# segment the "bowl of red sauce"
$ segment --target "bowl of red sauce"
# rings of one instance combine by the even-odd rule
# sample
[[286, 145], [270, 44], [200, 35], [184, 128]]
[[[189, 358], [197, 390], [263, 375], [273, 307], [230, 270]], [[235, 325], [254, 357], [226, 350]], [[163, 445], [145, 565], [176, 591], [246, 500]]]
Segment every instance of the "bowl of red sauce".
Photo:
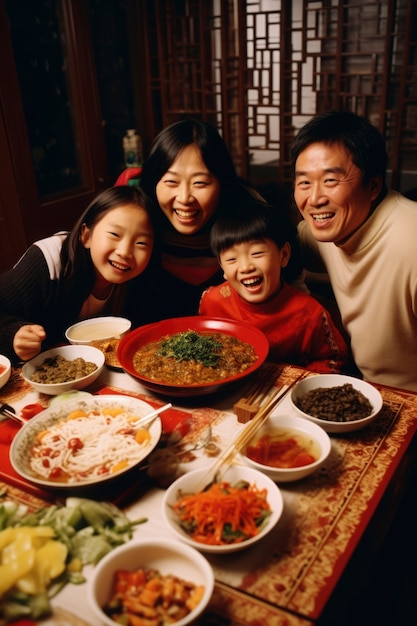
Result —
[[272, 415], [256, 434], [242, 452], [241, 455], [247, 465], [264, 473], [274, 481], [279, 483], [296, 481], [309, 476], [323, 465], [331, 452], [331, 441], [325, 430], [307, 419], [292, 415]]

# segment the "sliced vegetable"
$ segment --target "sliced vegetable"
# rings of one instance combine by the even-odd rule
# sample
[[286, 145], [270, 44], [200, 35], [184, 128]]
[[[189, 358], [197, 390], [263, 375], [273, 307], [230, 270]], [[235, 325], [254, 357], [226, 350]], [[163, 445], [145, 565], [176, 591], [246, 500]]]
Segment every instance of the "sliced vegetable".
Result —
[[[34, 512], [28, 513], [27, 507], [22, 507], [8, 501], [1, 502], [0, 510], [0, 620], [13, 621], [20, 617], [25, 618], [37, 619], [48, 616], [51, 612], [50, 599], [68, 583], [79, 584], [86, 581], [82, 571], [85, 564], [95, 564], [114, 547], [128, 541], [133, 535], [133, 526], [145, 522], [145, 517], [132, 522], [117, 506], [107, 502], [98, 502], [83, 498], [71, 497], [66, 500], [66, 505], [51, 505]], [[0, 498], [5, 498], [7, 492], [1, 492]]]
[[181, 527], [197, 542], [214, 545], [222, 545], [241, 542], [257, 535], [272, 512], [267, 499], [267, 489], [260, 489], [243, 481], [233, 486], [226, 482], [213, 483], [207, 490], [190, 494], [183, 494], [172, 507], [178, 517]]
[[25, 419], [29, 419], [33, 417], [46, 409], [39, 403], [32, 403], [34, 404], [29, 404], [25, 406], [21, 409], [21, 417]]

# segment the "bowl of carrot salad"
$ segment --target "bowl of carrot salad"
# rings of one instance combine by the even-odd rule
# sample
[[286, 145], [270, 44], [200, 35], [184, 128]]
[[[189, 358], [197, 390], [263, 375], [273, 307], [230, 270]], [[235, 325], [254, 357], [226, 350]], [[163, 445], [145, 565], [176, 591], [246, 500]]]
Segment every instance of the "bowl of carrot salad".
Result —
[[255, 469], [248, 467], [232, 465], [212, 484], [204, 489], [209, 473], [206, 468], [196, 469], [181, 476], [167, 489], [163, 502], [163, 516], [166, 523], [176, 537], [203, 552], [220, 553], [227, 553], [245, 549], [262, 539], [274, 529], [283, 512], [283, 500], [279, 488], [269, 477]]

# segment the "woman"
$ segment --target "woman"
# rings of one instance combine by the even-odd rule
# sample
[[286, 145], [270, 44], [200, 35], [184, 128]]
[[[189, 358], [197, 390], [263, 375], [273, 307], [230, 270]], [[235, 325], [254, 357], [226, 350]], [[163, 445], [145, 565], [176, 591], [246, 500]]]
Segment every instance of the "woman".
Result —
[[216, 129], [208, 123], [188, 119], [174, 123], [161, 131], [152, 144], [149, 156], [143, 166], [141, 177], [141, 187], [155, 202], [157, 209], [155, 221], [160, 241], [160, 271], [156, 280], [159, 295], [154, 316], [159, 319], [197, 314], [199, 301], [202, 291], [210, 285], [222, 282], [222, 273], [210, 247], [209, 239], [211, 227], [222, 210], [228, 194], [234, 185], [240, 184], [227, 146]]

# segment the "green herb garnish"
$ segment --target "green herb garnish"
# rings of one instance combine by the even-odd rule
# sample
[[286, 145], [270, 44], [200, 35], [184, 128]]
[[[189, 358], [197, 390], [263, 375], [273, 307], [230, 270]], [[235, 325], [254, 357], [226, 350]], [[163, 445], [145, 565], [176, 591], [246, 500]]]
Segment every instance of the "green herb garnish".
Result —
[[158, 351], [158, 356], [172, 357], [179, 361], [184, 360], [194, 360], [202, 364], [207, 367], [215, 367], [220, 357], [219, 351], [223, 345], [212, 336], [200, 334], [192, 330], [187, 331], [178, 333], [163, 341]]

